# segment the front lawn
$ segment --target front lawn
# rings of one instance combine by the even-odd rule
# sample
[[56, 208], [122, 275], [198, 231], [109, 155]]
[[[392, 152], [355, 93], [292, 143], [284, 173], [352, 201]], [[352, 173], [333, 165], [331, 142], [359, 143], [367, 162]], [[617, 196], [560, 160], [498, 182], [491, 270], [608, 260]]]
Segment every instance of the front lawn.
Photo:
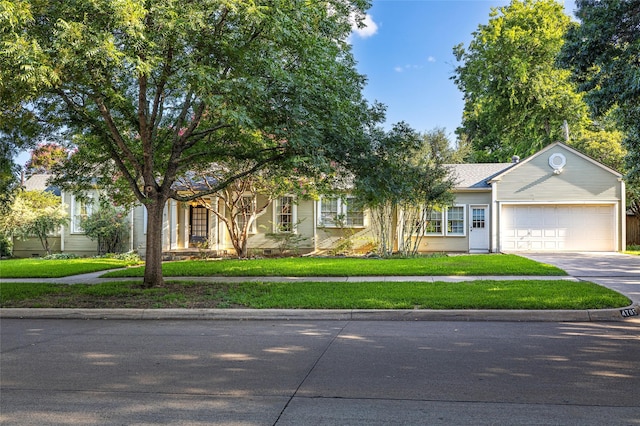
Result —
[[[518, 275], [540, 275], [544, 276], [567, 275], [564, 271], [551, 265], [543, 264], [515, 255], [486, 254], [488, 255], [463, 255], [449, 256], [383, 259], [377, 258], [341, 258], [309, 257], [239, 260], [235, 259], [169, 262], [163, 263], [163, 273], [164, 277], [205, 276], [291, 276], [302, 277], [325, 276], [423, 276]], [[139, 277], [144, 275], [144, 266], [106, 273], [104, 277]]]
[[107, 258], [56, 259], [27, 258], [25, 259], [16, 259], [0, 260], [0, 278], [55, 278], [125, 267], [136, 263], [136, 262]]
[[115, 282], [92, 285], [77, 285], [9, 283], [0, 283], [0, 306], [4, 308], [13, 307], [47, 308], [259, 308], [335, 309], [595, 309], [624, 307], [631, 303], [628, 298], [614, 291], [593, 283], [557, 280], [543, 281], [498, 281], [482, 280], [478, 281], [453, 283], [447, 282], [306, 282], [286, 283], [282, 282], [208, 283], [170, 281], [161, 286], [145, 290], [136, 282]]

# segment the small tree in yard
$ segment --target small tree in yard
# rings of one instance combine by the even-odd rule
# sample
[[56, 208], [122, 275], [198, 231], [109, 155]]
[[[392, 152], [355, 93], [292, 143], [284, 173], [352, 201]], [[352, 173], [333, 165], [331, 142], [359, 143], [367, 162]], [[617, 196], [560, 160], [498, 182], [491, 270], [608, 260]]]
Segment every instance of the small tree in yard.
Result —
[[[426, 223], [428, 209], [435, 205], [449, 203], [452, 198], [450, 190], [454, 184], [447, 176], [448, 172], [445, 167], [433, 158], [425, 139], [404, 123], [398, 123], [388, 133], [376, 128], [371, 135], [371, 151], [362, 157], [361, 168], [356, 179], [355, 193], [364, 206], [370, 209], [379, 254], [387, 256], [393, 253], [394, 230], [398, 229], [399, 251], [404, 255], [410, 256], [417, 253]], [[395, 217], [399, 217], [399, 223], [395, 223]]]
[[61, 202], [59, 197], [51, 193], [38, 191], [23, 191], [18, 194], [14, 201], [8, 214], [0, 218], [0, 231], [9, 236], [19, 239], [25, 239], [31, 237], [37, 237], [41, 243], [42, 247], [49, 256], [52, 253], [48, 238], [52, 234], [58, 230], [60, 226], [68, 224], [69, 219], [65, 207]]
[[98, 254], [115, 253], [122, 252], [126, 235], [127, 227], [126, 213], [123, 209], [115, 206], [106, 199], [101, 198], [99, 209], [82, 221], [81, 225], [87, 237], [98, 242]]

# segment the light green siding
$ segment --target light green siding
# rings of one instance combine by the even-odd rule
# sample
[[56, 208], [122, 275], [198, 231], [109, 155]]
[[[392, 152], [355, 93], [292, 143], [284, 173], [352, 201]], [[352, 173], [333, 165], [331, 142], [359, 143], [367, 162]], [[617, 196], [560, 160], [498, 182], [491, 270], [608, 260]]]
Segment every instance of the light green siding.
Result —
[[[606, 169], [558, 145], [526, 162], [511, 169], [500, 178], [497, 187], [497, 201], [532, 202], [598, 202], [618, 200], [622, 197], [618, 177]], [[560, 174], [554, 174], [554, 169], [549, 166], [549, 157], [554, 154], [563, 154], [566, 158], [566, 164]]]

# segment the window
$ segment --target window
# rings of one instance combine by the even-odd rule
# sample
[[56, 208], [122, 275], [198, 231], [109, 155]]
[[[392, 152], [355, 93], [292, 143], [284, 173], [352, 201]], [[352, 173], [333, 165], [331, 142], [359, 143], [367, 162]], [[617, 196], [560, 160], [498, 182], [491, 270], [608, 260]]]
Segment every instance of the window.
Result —
[[355, 197], [346, 197], [345, 199], [333, 197], [327, 197], [320, 200], [320, 209], [319, 226], [336, 227], [340, 226], [353, 227], [364, 227], [364, 213], [361, 206], [357, 203]]
[[455, 206], [447, 208], [447, 235], [465, 235], [464, 212], [464, 206]]
[[465, 218], [465, 206], [451, 206], [442, 209], [442, 210], [433, 209], [426, 215], [425, 234], [431, 235], [464, 236], [466, 227]]
[[425, 222], [426, 220], [425, 227], [425, 232], [428, 234], [442, 234], [442, 211], [437, 210], [433, 209], [426, 215]]
[[296, 206], [294, 202], [294, 198], [291, 196], [283, 196], [278, 198], [274, 204], [274, 216], [275, 232], [295, 232], [296, 214]]
[[90, 197], [84, 200], [78, 199], [74, 196], [72, 196], [71, 201], [72, 216], [71, 217], [71, 233], [84, 233], [84, 230], [81, 225], [83, 220], [87, 219], [91, 215], [93, 208], [92, 202], [93, 202], [92, 198]]
[[324, 198], [321, 200], [320, 217], [320, 224], [324, 226], [329, 226], [334, 225], [339, 215], [338, 198]]

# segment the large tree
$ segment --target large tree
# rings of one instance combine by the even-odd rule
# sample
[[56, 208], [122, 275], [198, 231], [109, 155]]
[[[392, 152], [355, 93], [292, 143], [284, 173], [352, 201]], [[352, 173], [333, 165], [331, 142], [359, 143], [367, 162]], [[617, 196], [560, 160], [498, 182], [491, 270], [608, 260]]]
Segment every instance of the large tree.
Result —
[[555, 59], [564, 42], [563, 36], [570, 23], [570, 18], [564, 13], [562, 5], [554, 0], [513, 0], [509, 6], [492, 9], [488, 24], [480, 25], [473, 35], [473, 39], [467, 47], [458, 44], [453, 50], [460, 64], [456, 69], [453, 79], [465, 96], [462, 126], [458, 131], [459, 136], [467, 139], [472, 143], [477, 161], [509, 161], [513, 155], [528, 156], [551, 142], [564, 139], [563, 123], [566, 119], [573, 134], [579, 135], [588, 122], [588, 109], [570, 79], [570, 73], [556, 65]]
[[[25, 89], [19, 77], [10, 81], [22, 95], [12, 114], [13, 123], [24, 124], [23, 117], [38, 117], [28, 123], [42, 123], [48, 140], [57, 136], [76, 145], [78, 149], [64, 169], [62, 178], [80, 189], [83, 183], [117, 186], [120, 194], [131, 194], [148, 209], [145, 286], [161, 283], [161, 240], [163, 207], [169, 198], [186, 201], [219, 191], [234, 180], [274, 162], [294, 163], [290, 159], [328, 169], [331, 160], [347, 165], [367, 140], [362, 136], [372, 114], [361, 93], [365, 79], [357, 73], [347, 38], [354, 18], [361, 20], [369, 0], [207, 0], [185, 1], [161, 0], [67, 0], [62, 2], [43, 0], [17, 0], [7, 2], [28, 11], [29, 18], [17, 24], [16, 39], [7, 43], [3, 54], [15, 69], [24, 68], [22, 51], [36, 51], [41, 74], [46, 76]], [[174, 186], [175, 180], [196, 166], [231, 161], [249, 161], [253, 166], [198, 194], [180, 195]], [[18, 140], [29, 135], [26, 123], [10, 136]]]
[[576, 15], [581, 22], [572, 25], [566, 36], [567, 40], [560, 57], [560, 63], [570, 69], [581, 90], [586, 93], [586, 100], [596, 117], [610, 113], [616, 118], [625, 134], [624, 143], [627, 151], [626, 162], [626, 169], [628, 180], [633, 186], [640, 187], [640, 2], [636, 0], [577, 0]]

